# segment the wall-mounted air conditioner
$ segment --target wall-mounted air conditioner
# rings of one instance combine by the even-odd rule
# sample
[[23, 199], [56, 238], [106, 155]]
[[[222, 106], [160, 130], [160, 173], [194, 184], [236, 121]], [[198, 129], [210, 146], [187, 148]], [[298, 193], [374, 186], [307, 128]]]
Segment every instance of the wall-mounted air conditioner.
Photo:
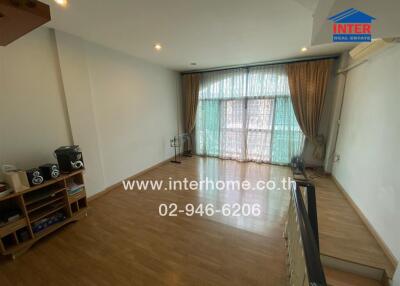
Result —
[[362, 43], [358, 45], [349, 52], [350, 55], [353, 60], [356, 60], [365, 59], [374, 54], [394, 44], [399, 42], [399, 38], [387, 38], [383, 39], [376, 39], [369, 43]]

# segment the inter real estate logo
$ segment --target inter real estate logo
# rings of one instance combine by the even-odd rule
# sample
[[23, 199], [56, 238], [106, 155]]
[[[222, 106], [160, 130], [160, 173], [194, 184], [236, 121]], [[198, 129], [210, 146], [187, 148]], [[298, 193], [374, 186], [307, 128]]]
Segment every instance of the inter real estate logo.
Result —
[[371, 24], [373, 20], [377, 20], [375, 18], [353, 8], [351, 8], [328, 18], [328, 20], [333, 21], [333, 36], [332, 38], [333, 42], [371, 42]]

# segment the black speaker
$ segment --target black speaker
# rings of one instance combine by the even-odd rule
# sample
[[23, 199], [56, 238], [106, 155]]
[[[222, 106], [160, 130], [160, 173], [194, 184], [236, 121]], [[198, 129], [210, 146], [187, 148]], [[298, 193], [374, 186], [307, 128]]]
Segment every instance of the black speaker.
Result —
[[74, 145], [70, 146], [63, 146], [54, 151], [55, 152], [60, 170], [60, 171], [64, 173], [68, 173], [78, 169], [82, 169], [84, 166], [83, 158], [82, 153], [78, 145]]
[[42, 184], [44, 181], [43, 175], [40, 169], [34, 168], [26, 171], [27, 176], [30, 186], [34, 186]]
[[59, 168], [57, 164], [49, 163], [47, 164], [46, 164], [39, 166], [39, 168], [42, 173], [45, 180], [55, 179], [55, 178], [59, 177], [60, 173], [60, 172]]

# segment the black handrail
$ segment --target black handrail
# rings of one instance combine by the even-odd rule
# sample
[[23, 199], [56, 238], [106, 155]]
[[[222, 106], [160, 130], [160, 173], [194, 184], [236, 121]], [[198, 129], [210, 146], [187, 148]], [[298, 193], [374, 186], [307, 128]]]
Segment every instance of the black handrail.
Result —
[[316, 200], [315, 185], [309, 181], [300, 181], [296, 180], [296, 183], [297, 187], [305, 187], [306, 189], [307, 201], [307, 212], [310, 223], [318, 249], [319, 249], [319, 237], [318, 220], [317, 209], [316, 204], [317, 204]]
[[[296, 209], [298, 218], [300, 233], [303, 244], [305, 259], [309, 282], [309, 286], [325, 286], [327, 285], [320, 257], [319, 247], [317, 215], [315, 193], [315, 185], [308, 181], [296, 181], [293, 185], [292, 190], [294, 202]], [[307, 190], [308, 212], [306, 209], [300, 187], [305, 187]]]

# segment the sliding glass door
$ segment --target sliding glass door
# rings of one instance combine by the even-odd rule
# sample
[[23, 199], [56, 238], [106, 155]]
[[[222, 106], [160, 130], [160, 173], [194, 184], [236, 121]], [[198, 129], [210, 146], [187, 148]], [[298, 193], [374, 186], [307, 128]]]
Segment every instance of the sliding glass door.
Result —
[[274, 108], [274, 100], [270, 98], [266, 99], [251, 99], [247, 101], [247, 122], [246, 120], [247, 125], [246, 152], [246, 158], [249, 160], [265, 162], [271, 162], [271, 144]]
[[244, 104], [243, 100], [223, 100], [220, 104], [221, 111], [220, 138], [220, 156], [224, 158], [242, 159], [245, 148], [245, 128], [244, 124], [245, 114]]
[[303, 146], [304, 137], [296, 121], [291, 104], [287, 77], [283, 66], [270, 66], [245, 69], [238, 69], [219, 72], [204, 73], [200, 89], [196, 123], [196, 152], [201, 155], [212, 156], [243, 161], [268, 162], [282, 164], [288, 164], [292, 156], [300, 154]]

